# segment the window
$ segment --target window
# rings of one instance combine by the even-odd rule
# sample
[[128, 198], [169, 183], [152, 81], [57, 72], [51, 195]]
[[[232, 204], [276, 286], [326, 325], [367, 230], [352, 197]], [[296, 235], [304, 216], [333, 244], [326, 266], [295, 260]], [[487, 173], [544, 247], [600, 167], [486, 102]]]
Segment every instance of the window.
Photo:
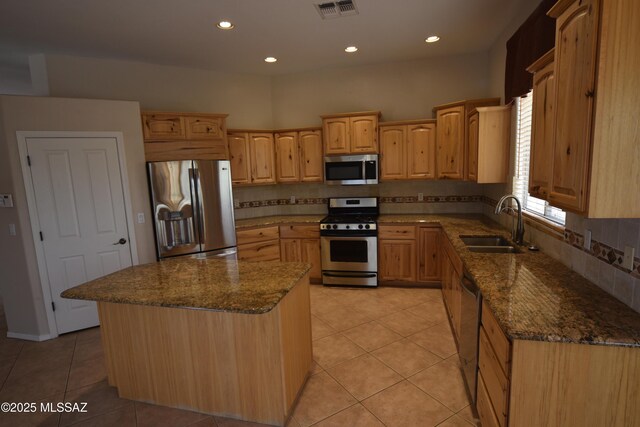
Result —
[[516, 99], [517, 123], [516, 135], [515, 174], [513, 181], [513, 194], [519, 198], [523, 204], [523, 209], [530, 214], [543, 217], [548, 220], [561, 225], [565, 225], [565, 212], [560, 209], [551, 206], [544, 200], [530, 196], [528, 192], [530, 153], [531, 153], [531, 138], [533, 99], [533, 93], [529, 92], [528, 94]]

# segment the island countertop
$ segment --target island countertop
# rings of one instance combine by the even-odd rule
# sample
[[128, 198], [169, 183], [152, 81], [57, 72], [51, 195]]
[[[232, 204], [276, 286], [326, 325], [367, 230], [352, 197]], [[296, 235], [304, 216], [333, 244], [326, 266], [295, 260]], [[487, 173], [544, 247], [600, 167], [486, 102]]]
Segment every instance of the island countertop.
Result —
[[260, 314], [270, 312], [310, 269], [310, 264], [289, 262], [262, 262], [258, 263], [208, 258], [180, 257], [163, 261], [130, 267], [64, 291], [61, 295], [64, 298], [142, 305], [199, 309], [252, 314]]

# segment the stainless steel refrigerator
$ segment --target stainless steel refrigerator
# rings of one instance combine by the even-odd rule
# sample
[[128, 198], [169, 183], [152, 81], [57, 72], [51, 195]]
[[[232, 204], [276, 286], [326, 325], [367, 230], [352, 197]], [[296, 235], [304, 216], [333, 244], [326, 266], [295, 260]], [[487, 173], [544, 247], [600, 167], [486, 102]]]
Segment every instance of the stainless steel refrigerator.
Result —
[[236, 252], [236, 242], [230, 164], [228, 160], [190, 160], [186, 161], [147, 162], [152, 203], [152, 212], [155, 228], [158, 259], [180, 255], [197, 254], [204, 256], [233, 256]]

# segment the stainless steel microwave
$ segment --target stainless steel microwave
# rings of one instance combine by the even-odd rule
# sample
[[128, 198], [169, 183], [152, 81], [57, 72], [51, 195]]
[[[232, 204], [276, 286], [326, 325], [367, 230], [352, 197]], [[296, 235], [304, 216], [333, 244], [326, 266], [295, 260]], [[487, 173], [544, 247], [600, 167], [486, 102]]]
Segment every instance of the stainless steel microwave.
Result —
[[325, 170], [325, 183], [336, 185], [355, 185], [378, 184], [378, 154], [368, 154], [366, 155], [336, 156], [328, 156], [324, 158]]

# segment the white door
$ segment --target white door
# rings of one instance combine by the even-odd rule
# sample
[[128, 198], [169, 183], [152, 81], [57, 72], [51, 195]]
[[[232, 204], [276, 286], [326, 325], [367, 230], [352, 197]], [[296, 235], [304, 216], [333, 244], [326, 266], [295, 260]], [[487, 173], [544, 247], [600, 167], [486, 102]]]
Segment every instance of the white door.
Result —
[[99, 325], [96, 304], [89, 301], [62, 299], [59, 294], [67, 289], [132, 265], [121, 176], [116, 139], [108, 137], [72, 138], [68, 137], [40, 138], [28, 137], [26, 141], [34, 190], [49, 283], [57, 327], [59, 334]]

